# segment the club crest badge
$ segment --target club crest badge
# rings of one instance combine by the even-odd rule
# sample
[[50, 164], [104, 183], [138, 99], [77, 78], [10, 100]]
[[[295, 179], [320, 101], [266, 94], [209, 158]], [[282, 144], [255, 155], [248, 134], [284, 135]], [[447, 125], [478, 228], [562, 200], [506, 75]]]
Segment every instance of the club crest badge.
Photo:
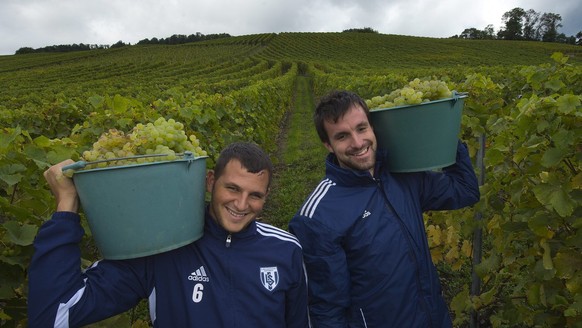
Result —
[[271, 291], [275, 289], [278, 284], [279, 280], [279, 276], [277, 267], [261, 267], [260, 270], [260, 278], [263, 285], [267, 290]]

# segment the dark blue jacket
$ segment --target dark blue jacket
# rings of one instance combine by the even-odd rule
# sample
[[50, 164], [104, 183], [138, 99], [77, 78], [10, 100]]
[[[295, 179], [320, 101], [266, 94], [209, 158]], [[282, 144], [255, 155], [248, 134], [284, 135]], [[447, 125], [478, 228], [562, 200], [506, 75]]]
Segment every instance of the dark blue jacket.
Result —
[[379, 152], [374, 178], [368, 171], [356, 171], [339, 168], [334, 154], [329, 154], [326, 163], [326, 175], [290, 222], [289, 229], [301, 241], [309, 280], [310, 310], [313, 327], [448, 327], [452, 325], [447, 306], [442, 296], [438, 275], [430, 255], [422, 213], [429, 210], [457, 209], [476, 203], [480, 198], [478, 183], [465, 146], [459, 142], [456, 163], [438, 172], [431, 171], [416, 173], [390, 173], [383, 167], [382, 156]]
[[300, 245], [294, 236], [280, 229], [258, 222], [252, 222], [248, 228], [231, 236], [231, 242], [227, 244], [228, 233], [206, 214], [204, 237], [190, 244], [165, 253], [129, 260], [104, 260], [94, 263], [87, 271], [81, 272], [79, 243], [84, 233], [77, 214], [66, 212], [59, 212], [43, 225], [34, 241], [35, 251], [29, 270], [28, 322], [30, 327], [76, 327], [99, 321], [132, 308], [142, 299], [148, 299], [151, 319], [155, 327], [293, 327], [304, 328], [308, 326], [307, 286]]

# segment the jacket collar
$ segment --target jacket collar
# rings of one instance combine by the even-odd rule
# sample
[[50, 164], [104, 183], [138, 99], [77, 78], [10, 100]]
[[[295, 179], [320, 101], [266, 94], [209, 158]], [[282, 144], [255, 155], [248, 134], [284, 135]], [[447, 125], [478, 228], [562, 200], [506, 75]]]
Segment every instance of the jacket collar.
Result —
[[208, 204], [205, 209], [205, 223], [204, 232], [224, 240], [229, 234], [234, 238], [238, 238], [237, 239], [250, 237], [256, 234], [256, 220], [251, 221], [249, 225], [246, 228], [239, 232], [231, 234], [216, 222], [216, 221], [210, 214]]
[[355, 170], [343, 168], [339, 166], [336, 155], [333, 153], [329, 153], [326, 158], [326, 175], [339, 185], [348, 186], [365, 186], [371, 184], [375, 184], [375, 179], [373, 178], [380, 176], [380, 172], [384, 169], [383, 160], [385, 157], [385, 153], [380, 151], [376, 151], [375, 177], [372, 177], [368, 170]]

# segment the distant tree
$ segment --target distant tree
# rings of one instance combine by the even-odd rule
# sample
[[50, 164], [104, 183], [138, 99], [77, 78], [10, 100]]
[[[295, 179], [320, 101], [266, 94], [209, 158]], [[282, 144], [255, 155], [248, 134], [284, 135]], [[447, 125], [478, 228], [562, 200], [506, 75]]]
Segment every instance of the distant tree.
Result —
[[502, 28], [498, 33], [498, 38], [508, 40], [519, 40], [523, 38], [523, 26], [522, 22], [526, 13], [522, 8], [517, 7], [503, 14], [502, 18], [502, 22], [505, 24], [505, 28]]
[[474, 28], [467, 28], [461, 33], [459, 37], [465, 39], [477, 39], [477, 37], [480, 33], [480, 31], [478, 29]]
[[576, 45], [577, 40], [575, 36], [567, 36], [563, 33], [559, 33], [557, 37], [556, 42], [561, 43]]
[[[35, 53], [42, 52], [60, 52], [79, 51], [99, 49], [118, 48], [132, 45], [129, 43], [127, 44], [120, 40], [116, 43], [110, 46], [109, 45], [83, 44], [84, 43], [68, 45], [54, 45], [35, 49], [28, 47], [23, 47], [16, 51], [15, 54]], [[137, 44], [143, 45], [144, 44], [178, 44], [190, 42], [209, 40], [228, 37], [232, 36], [226, 33], [205, 35], [199, 32], [188, 36], [175, 34], [168, 38], [164, 39], [165, 38], [160, 39], [156, 38], [140, 40]]]
[[34, 53], [35, 51], [33, 48], [29, 47], [22, 47], [16, 51], [15, 54], [17, 55], [21, 54], [25, 54]]
[[460, 34], [459, 38], [468, 39], [495, 39], [495, 34], [494, 30], [493, 25], [490, 24], [486, 26], [484, 30], [480, 30], [475, 28], [470, 28], [466, 29]]
[[558, 29], [562, 26], [561, 22], [562, 20], [561, 15], [552, 13], [545, 13], [540, 17], [539, 28], [542, 41], [547, 42], [557, 42], [559, 33], [558, 34]]
[[[526, 11], [521, 8], [515, 8], [507, 12], [501, 17], [504, 25], [497, 33], [497, 39], [514, 40], [543, 41], [548, 42], [556, 42], [569, 44], [582, 45], [582, 30], [575, 36], [568, 36], [558, 31], [562, 26], [561, 22], [562, 18], [559, 14], [551, 13], [545, 13], [541, 14], [532, 9]], [[460, 35], [456, 35], [450, 38], [479, 39], [495, 39], [495, 33], [492, 25], [490, 24], [483, 30], [472, 28], [465, 29]]]
[[355, 28], [343, 30], [342, 33], [348, 33], [352, 32], [361, 33], [377, 33], [379, 32], [369, 27], [364, 27], [366, 28]]
[[120, 48], [128, 45], [126, 44], [122, 41], [121, 40], [116, 43], [112, 45], [111, 44], [111, 48]]
[[532, 9], [528, 9], [525, 13], [523, 17], [524, 20], [523, 25], [523, 39], [532, 41], [535, 40], [539, 40], [540, 38], [538, 25], [540, 14]]
[[483, 39], [495, 39], [495, 32], [494, 28], [492, 24], [488, 24], [483, 31]]

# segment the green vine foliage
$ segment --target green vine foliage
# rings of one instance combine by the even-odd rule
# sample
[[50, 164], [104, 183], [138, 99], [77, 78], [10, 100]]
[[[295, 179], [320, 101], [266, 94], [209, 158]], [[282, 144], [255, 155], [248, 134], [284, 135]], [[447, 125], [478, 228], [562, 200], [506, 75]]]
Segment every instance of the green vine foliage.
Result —
[[[416, 77], [431, 76], [448, 82], [451, 89], [470, 93], [463, 110], [461, 139], [467, 143], [475, 165], [480, 146], [478, 138], [485, 137], [484, 181], [481, 187], [481, 201], [473, 207], [463, 210], [428, 213], [425, 218], [431, 254], [443, 277], [443, 283], [457, 327], [467, 327], [475, 313], [483, 327], [582, 327], [582, 67], [568, 64], [568, 57], [555, 52], [552, 64], [517, 67], [497, 67], [456, 70], [427, 70], [399, 74], [390, 75], [391, 86], [396, 89]], [[378, 76], [352, 76], [329, 73], [313, 65], [314, 89], [318, 95], [335, 88], [357, 88], [360, 94], [371, 96], [383, 94], [375, 81], [387, 82]], [[473, 268], [482, 283], [480, 293], [471, 296], [472, 240], [476, 228], [483, 230], [482, 261]]]
[[[152, 122], [159, 117], [173, 118], [185, 124], [189, 134], [195, 133], [210, 156], [207, 166], [211, 168], [220, 149], [232, 140], [247, 140], [257, 142], [270, 151], [276, 150], [276, 137], [284, 114], [289, 109], [293, 83], [297, 75], [297, 65], [292, 65], [284, 74], [268, 81], [260, 81], [238, 90], [222, 94], [210, 94], [194, 92], [178, 87], [166, 90], [160, 98], [149, 103], [130, 97], [118, 95], [92, 95], [83, 101], [76, 98], [59, 99], [59, 103], [46, 110], [52, 115], [50, 120], [40, 119], [44, 114], [24, 107], [17, 111], [18, 115], [6, 117], [4, 121], [10, 121], [17, 127], [0, 129], [0, 275], [0, 326], [4, 322], [11, 322], [17, 327], [26, 327], [26, 308], [27, 288], [26, 271], [33, 252], [32, 243], [40, 225], [49, 218], [54, 210], [54, 200], [45, 183], [42, 174], [48, 167], [65, 159], [79, 160], [82, 152], [90, 147], [104, 131], [113, 128], [128, 132], [136, 123]], [[86, 220], [82, 220], [86, 234], [81, 246], [83, 264], [88, 265], [100, 257], [93, 243]], [[130, 321], [127, 314], [111, 320]], [[143, 324], [143, 320], [131, 320], [134, 326]]]
[[[446, 67], [430, 69], [367, 71], [354, 64], [307, 62], [251, 61], [232, 70], [226, 62], [222, 67], [225, 75], [215, 74], [216, 79], [179, 83], [160, 82], [122, 95], [110, 92], [106, 83], [90, 87], [92, 93], [81, 92], [76, 96], [47, 92], [46, 97], [33, 94], [6, 100], [15, 106], [0, 107], [3, 126], [0, 130], [0, 319], [0, 325], [26, 326], [26, 270], [33, 252], [32, 243], [39, 226], [49, 218], [54, 208], [54, 201], [44, 182], [42, 172], [51, 165], [67, 158], [77, 159], [106, 129], [115, 128], [126, 131], [138, 123], [152, 121], [161, 116], [183, 122], [189, 134], [195, 134], [209, 153], [209, 168], [221, 148], [233, 139], [255, 141], [271, 152], [275, 150], [281, 122], [292, 101], [293, 84], [300, 71], [311, 76], [316, 98], [333, 89], [351, 89], [366, 98], [400, 88], [415, 77], [431, 77], [447, 81], [452, 89], [469, 93], [463, 112], [461, 138], [466, 141], [475, 164], [480, 146], [477, 138], [486, 136], [484, 182], [481, 188], [482, 200], [473, 207], [457, 211], [426, 213], [426, 225], [431, 254], [440, 271], [446, 295], [457, 326], [466, 327], [473, 315], [477, 315], [483, 327], [582, 327], [582, 67], [568, 63], [568, 57], [556, 52], [552, 63], [532, 66], [478, 67]], [[473, 268], [481, 281], [481, 292], [473, 296], [470, 290], [474, 231], [483, 230], [482, 262]], [[83, 264], [87, 265], [100, 256], [92, 243], [89, 229], [85, 226], [86, 236], [81, 246]], [[248, 81], [243, 71], [256, 63], [265, 71], [265, 78]], [[129, 318], [127, 314], [112, 319], [135, 327], [148, 326], [141, 319]]]
[[[578, 67], [567, 65], [567, 57], [555, 53], [553, 64], [523, 68], [502, 84], [495, 84], [481, 76], [470, 76], [463, 86], [472, 96], [480, 99], [467, 107], [476, 115], [463, 121], [470, 130], [484, 132], [487, 137], [487, 148], [485, 152], [486, 176], [482, 191], [482, 201], [476, 208], [483, 213], [483, 228], [486, 235], [483, 262], [475, 268], [483, 283], [481, 295], [470, 297], [467, 287], [451, 302], [458, 324], [466, 322], [470, 311], [476, 311], [486, 318], [492, 327], [580, 327], [582, 320], [582, 180], [582, 70]], [[505, 94], [502, 105], [488, 95]]]

